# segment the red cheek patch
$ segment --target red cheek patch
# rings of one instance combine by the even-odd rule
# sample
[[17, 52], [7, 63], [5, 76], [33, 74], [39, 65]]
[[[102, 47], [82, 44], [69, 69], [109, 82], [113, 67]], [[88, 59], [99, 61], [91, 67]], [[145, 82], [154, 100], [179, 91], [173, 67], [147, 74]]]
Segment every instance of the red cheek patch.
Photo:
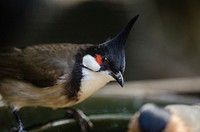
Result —
[[95, 54], [95, 58], [97, 62], [97, 63], [101, 65], [102, 63], [102, 56], [98, 54]]

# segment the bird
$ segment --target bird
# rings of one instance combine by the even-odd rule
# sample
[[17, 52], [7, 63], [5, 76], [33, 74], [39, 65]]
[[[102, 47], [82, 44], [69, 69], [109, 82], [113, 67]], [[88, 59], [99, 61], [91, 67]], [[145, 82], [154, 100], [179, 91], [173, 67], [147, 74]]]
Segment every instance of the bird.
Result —
[[102, 43], [96, 45], [94, 44], [73, 44], [69, 43], [49, 44], [42, 44], [20, 47], [15, 47], [0, 51], [0, 98], [4, 105], [9, 107], [13, 111], [18, 123], [18, 131], [21, 132], [25, 131], [23, 124], [19, 116], [18, 112], [21, 108], [29, 106], [34, 107], [40, 106], [43, 107], [47, 107], [55, 109], [60, 108], [68, 108], [81, 102], [87, 98], [110, 81], [117, 81], [123, 88], [124, 82], [124, 78], [123, 76], [125, 68], [125, 44], [132, 27], [138, 18], [139, 15], [135, 15], [128, 23], [118, 34]]
[[168, 105], [164, 107], [160, 107], [156, 105], [151, 103], [147, 103], [142, 106], [139, 111], [135, 113], [133, 117], [131, 119], [128, 126], [128, 132], [200, 132], [199, 120], [200, 118], [200, 106], [198, 105], [175, 104]]

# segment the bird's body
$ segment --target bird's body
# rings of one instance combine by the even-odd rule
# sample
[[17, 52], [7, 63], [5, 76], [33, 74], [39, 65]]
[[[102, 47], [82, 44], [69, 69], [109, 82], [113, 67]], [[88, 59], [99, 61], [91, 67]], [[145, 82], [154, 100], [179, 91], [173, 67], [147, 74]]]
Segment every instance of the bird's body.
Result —
[[122, 87], [124, 83], [123, 75], [125, 68], [125, 53], [124, 48], [129, 33], [138, 16], [132, 18], [124, 29], [114, 37], [101, 44], [96, 45], [90, 44], [46, 44], [36, 45], [19, 48], [12, 48], [9, 50], [0, 52], [0, 98], [4, 104], [12, 107], [19, 125], [18, 131], [22, 132], [24, 129], [17, 112], [21, 108], [27, 106], [40, 106], [54, 108], [60, 108], [69, 107], [82, 101], [109, 82], [115, 79]]
[[[0, 73], [1, 77], [0, 84], [0, 93], [2, 97], [6, 102], [6, 104], [11, 104], [18, 108], [26, 106], [44, 106], [48, 107], [57, 108], [68, 107], [80, 102], [89, 96], [97, 90], [113, 79], [109, 76], [100, 72], [94, 72], [80, 66], [75, 67], [75, 59], [76, 55], [80, 51], [95, 47], [94, 45], [90, 45], [88, 44], [84, 45], [68, 44], [48, 44], [46, 45], [42, 45], [32, 46], [22, 49], [17, 48], [13, 48], [10, 52], [2, 53], [0, 55]], [[82, 75], [75, 75], [74, 74], [75, 78], [71, 78], [72, 70], [81, 71], [82, 69], [82, 73], [78, 73]], [[77, 87], [72, 86], [73, 81], [77, 83]], [[77, 79], [78, 76], [83, 76], [82, 80]], [[80, 80], [82, 83], [78, 84]], [[73, 74], [77, 73], [74, 71]]]

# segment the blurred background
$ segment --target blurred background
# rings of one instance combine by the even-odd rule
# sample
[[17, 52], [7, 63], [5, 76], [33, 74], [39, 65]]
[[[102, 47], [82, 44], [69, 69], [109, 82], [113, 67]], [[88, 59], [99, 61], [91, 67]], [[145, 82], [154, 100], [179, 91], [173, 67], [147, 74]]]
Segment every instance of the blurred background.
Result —
[[[129, 20], [131, 18], [138, 14], [140, 15], [129, 36], [126, 46], [126, 64], [125, 78], [128, 82], [133, 81], [167, 79], [184, 78], [198, 78], [200, 74], [200, 1], [196, 0], [19, 0], [0, 0], [0, 48], [2, 49], [17, 46], [22, 46], [49, 43], [89, 43], [98, 44], [103, 42], [108, 38], [113, 36], [121, 30]], [[196, 92], [200, 87], [199, 80], [196, 79], [194, 83], [190, 81], [181, 81], [182, 86], [177, 87], [188, 86], [184, 89], [191, 88], [190, 84], [195, 84]], [[123, 106], [120, 106], [123, 112], [128, 113], [133, 109], [124, 108], [127, 101], [128, 100], [114, 99], [115, 105], [119, 100], [123, 102]], [[84, 104], [80, 106], [90, 111], [85, 113], [95, 114], [88, 106], [84, 107]], [[139, 100], [132, 102], [132, 101], [127, 104], [128, 108], [131, 104], [142, 104]], [[103, 109], [100, 113], [109, 111], [109, 107], [104, 104]], [[170, 83], [167, 82], [159, 84], [160, 88], [168, 86]], [[130, 85], [130, 87], [137, 87], [142, 85]], [[28, 122], [28, 116], [24, 115], [26, 122]], [[88, 104], [94, 106], [94, 103], [89, 102]], [[115, 110], [117, 111], [119, 106], [116, 106]], [[100, 109], [98, 105], [98, 109], [93, 109], [98, 111]], [[176, 89], [176, 85], [172, 87]], [[53, 116], [50, 120], [54, 120]], [[35, 122], [38, 121], [36, 117]], [[195, 102], [194, 100], [189, 103]], [[11, 122], [5, 122], [8, 124]]]

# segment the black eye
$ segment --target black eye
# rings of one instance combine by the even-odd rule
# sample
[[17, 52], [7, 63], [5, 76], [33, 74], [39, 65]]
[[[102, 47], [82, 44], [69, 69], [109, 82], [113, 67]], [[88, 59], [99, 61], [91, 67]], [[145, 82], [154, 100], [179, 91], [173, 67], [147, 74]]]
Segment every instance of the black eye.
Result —
[[106, 56], [104, 59], [105, 64], [106, 63], [108, 63], [108, 58]]

